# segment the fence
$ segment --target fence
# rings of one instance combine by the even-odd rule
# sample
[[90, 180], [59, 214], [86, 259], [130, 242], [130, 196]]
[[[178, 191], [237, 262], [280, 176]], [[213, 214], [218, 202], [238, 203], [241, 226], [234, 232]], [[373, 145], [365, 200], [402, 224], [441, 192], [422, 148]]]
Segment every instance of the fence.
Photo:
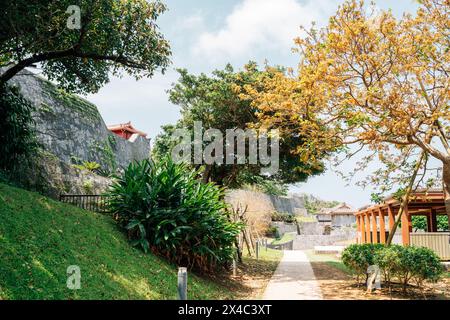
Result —
[[108, 196], [104, 195], [74, 195], [59, 195], [59, 199], [61, 202], [70, 204], [78, 207], [85, 210], [102, 213], [108, 213], [108, 205], [107, 207]]
[[450, 233], [446, 232], [429, 232], [425, 233], [414, 233], [410, 234], [410, 244], [415, 246], [422, 247], [426, 247], [432, 250], [443, 260], [450, 260]]

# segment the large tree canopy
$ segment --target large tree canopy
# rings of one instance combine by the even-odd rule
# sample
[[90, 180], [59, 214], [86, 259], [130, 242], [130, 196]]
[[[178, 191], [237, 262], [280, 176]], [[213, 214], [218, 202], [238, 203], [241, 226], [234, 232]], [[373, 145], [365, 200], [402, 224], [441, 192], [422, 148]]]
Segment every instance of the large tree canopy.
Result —
[[[138, 78], [143, 76], [151, 77], [157, 68], [164, 70], [168, 66], [170, 53], [169, 45], [160, 32], [155, 22], [160, 14], [166, 10], [166, 6], [158, 1], [149, 2], [145, 0], [40, 0], [36, 1], [18, 0], [2, 2], [0, 17], [0, 67], [3, 67], [0, 76], [0, 83], [4, 83], [26, 67], [40, 63], [46, 76], [51, 80], [55, 80], [62, 86], [71, 91], [80, 92], [95, 92], [108, 81], [109, 74], [119, 75], [121, 70]], [[74, 12], [67, 9], [76, 4], [80, 9], [80, 28], [69, 28], [67, 23]]]
[[[265, 90], [254, 92], [256, 105], [263, 111], [260, 115], [260, 122], [268, 124], [286, 121], [296, 125], [301, 133], [310, 133], [301, 154], [306, 158], [311, 151], [333, 149], [350, 145], [357, 145], [350, 152], [365, 148], [372, 153], [361, 162], [363, 168], [367, 161], [376, 157], [388, 166], [383, 175], [379, 170], [376, 178], [386, 178], [388, 174], [412, 168], [419, 152], [425, 152], [426, 158], [431, 157], [442, 163], [447, 212], [450, 218], [450, 148], [449, 143], [450, 115], [449, 105], [450, 91], [450, 0], [423, 0], [416, 15], [405, 14], [400, 20], [395, 19], [391, 12], [378, 12], [367, 9], [362, 1], [347, 1], [330, 20], [328, 26], [322, 29], [305, 30], [306, 36], [296, 40], [301, 58], [297, 75], [288, 76], [279, 73], [265, 82]], [[426, 160], [422, 168], [427, 171]]]
[[[188, 128], [192, 133], [195, 121], [201, 121], [205, 129], [213, 128], [219, 130], [225, 138], [227, 129], [243, 129], [258, 127], [257, 118], [258, 108], [253, 106], [251, 96], [243, 94], [245, 87], [250, 86], [256, 90], [263, 79], [272, 77], [272, 70], [260, 71], [255, 63], [249, 62], [242, 71], [236, 71], [228, 64], [224, 70], [215, 70], [211, 76], [203, 74], [194, 75], [183, 69], [179, 70], [180, 78], [169, 92], [169, 98], [171, 102], [181, 107], [182, 117], [176, 125], [163, 127], [164, 132], [156, 139], [154, 151], [155, 155], [167, 153], [176, 142], [170, 138], [175, 128]], [[303, 142], [303, 138], [297, 134], [293, 128], [289, 131], [276, 126], [269, 126], [264, 129], [280, 128], [279, 165], [278, 173], [268, 176], [260, 173], [261, 164], [244, 164], [206, 165], [203, 177], [205, 181], [213, 181], [222, 185], [236, 187], [245, 184], [262, 184], [266, 181], [272, 181], [279, 184], [293, 183], [306, 180], [308, 176], [319, 173], [323, 171], [323, 165], [318, 156], [317, 160], [299, 159], [292, 150], [296, 150]]]

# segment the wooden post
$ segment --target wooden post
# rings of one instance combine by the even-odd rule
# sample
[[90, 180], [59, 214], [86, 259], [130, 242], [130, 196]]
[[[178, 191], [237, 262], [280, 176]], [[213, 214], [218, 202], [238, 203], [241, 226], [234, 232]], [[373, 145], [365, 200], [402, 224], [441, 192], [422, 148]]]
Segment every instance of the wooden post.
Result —
[[259, 240], [257, 240], [256, 243], [256, 252], [255, 250], [256, 254], [256, 258], [258, 261], [259, 257]]
[[392, 208], [389, 204], [388, 206], [388, 211], [389, 227], [389, 232], [392, 232], [395, 222], [395, 220], [394, 213]]
[[237, 275], [237, 262], [235, 257], [233, 260], [233, 277], [236, 277]]
[[187, 268], [183, 267], [179, 267], [178, 274], [178, 299], [181, 300], [187, 300]]
[[361, 227], [360, 229], [361, 233], [361, 243], [366, 243], [366, 238], [367, 240], [365, 232], [365, 220], [363, 215], [361, 214], [359, 215]]
[[432, 232], [436, 232], [438, 231], [437, 224], [437, 216], [436, 209], [432, 209], [431, 212], [431, 220], [432, 228]]
[[401, 225], [402, 233], [402, 239], [403, 245], [407, 246], [408, 245], [410, 244], [410, 233], [412, 230], [411, 216], [409, 215], [408, 206], [405, 206], [405, 208], [401, 218], [401, 222], [402, 226]]
[[378, 208], [378, 213], [380, 224], [380, 243], [385, 244], [386, 242], [386, 236], [385, 223], [384, 216], [382, 212], [381, 208]]
[[376, 215], [375, 211], [371, 211], [372, 225], [372, 243], [378, 243], [377, 230], [377, 224]]
[[361, 235], [361, 226], [360, 219], [359, 215], [356, 215], [357, 230], [357, 234], [356, 243], [360, 243], [360, 237], [359, 239], [358, 234]]
[[370, 230], [370, 220], [369, 216], [367, 212], [365, 212], [364, 217], [366, 220], [366, 243], [372, 243], [371, 235]]
[[427, 213], [426, 217], [427, 221], [427, 232], [434, 232], [432, 231], [433, 229], [432, 212], [432, 210], [429, 210]]

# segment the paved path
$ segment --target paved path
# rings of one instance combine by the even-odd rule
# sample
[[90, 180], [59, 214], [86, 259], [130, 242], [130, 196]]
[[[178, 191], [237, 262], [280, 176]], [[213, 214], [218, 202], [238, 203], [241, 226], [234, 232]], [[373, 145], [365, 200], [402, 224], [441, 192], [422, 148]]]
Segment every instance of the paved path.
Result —
[[284, 251], [284, 255], [269, 283], [263, 296], [263, 299], [268, 300], [321, 300], [322, 296], [319, 285], [315, 277], [310, 263], [305, 253], [299, 250], [295, 250], [291, 251]]

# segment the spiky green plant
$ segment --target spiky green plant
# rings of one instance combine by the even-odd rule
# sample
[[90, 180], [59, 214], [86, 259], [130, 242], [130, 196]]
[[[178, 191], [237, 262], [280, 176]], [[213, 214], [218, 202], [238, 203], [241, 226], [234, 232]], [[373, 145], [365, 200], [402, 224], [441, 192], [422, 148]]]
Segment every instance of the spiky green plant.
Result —
[[176, 164], [168, 157], [156, 163], [146, 160], [130, 164], [125, 170], [123, 174], [117, 177], [109, 192], [110, 198], [109, 205], [118, 222], [127, 230], [133, 245], [140, 245], [145, 251], [150, 250], [155, 253], [161, 255], [178, 264], [203, 271], [213, 271], [228, 264], [232, 259], [234, 252], [233, 244], [242, 226], [230, 220], [223, 197], [223, 190], [211, 183], [203, 184], [198, 179], [199, 171], [188, 169], [186, 165]]

